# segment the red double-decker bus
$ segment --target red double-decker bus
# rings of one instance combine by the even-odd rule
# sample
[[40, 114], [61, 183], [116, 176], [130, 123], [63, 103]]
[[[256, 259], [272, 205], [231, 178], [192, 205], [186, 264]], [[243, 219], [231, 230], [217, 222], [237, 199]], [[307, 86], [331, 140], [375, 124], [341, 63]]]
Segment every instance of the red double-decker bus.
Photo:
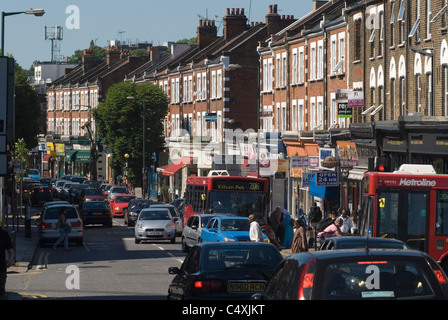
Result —
[[248, 216], [253, 213], [257, 221], [264, 223], [267, 221], [269, 192], [268, 191], [268, 180], [263, 178], [258, 178], [235, 176], [217, 176], [199, 177], [193, 175], [187, 178], [187, 182], [185, 196], [184, 219], [185, 224], [190, 216], [194, 214], [206, 213], [217, 214], [226, 214], [238, 216]]
[[376, 237], [394, 238], [406, 242], [409, 247], [426, 252], [439, 262], [445, 271], [448, 271], [448, 175], [436, 174], [434, 170], [427, 168], [433, 166], [417, 165], [404, 165], [397, 171], [392, 173], [376, 172], [366, 172], [363, 178], [363, 194], [359, 224], [359, 231], [361, 235], [370, 235]]

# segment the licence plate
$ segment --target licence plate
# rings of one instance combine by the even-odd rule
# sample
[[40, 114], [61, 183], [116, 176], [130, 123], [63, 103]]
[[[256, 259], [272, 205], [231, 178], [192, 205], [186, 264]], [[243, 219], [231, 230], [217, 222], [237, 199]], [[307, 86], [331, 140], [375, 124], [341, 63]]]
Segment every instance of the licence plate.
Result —
[[155, 231], [154, 231], [147, 232], [147, 235], [150, 236], [158, 235], [162, 235], [162, 232]]
[[228, 292], [260, 292], [264, 291], [264, 290], [266, 283], [264, 282], [229, 282], [227, 286], [228, 290]]
[[103, 215], [103, 213], [101, 212], [93, 212], [93, 215], [98, 216]]

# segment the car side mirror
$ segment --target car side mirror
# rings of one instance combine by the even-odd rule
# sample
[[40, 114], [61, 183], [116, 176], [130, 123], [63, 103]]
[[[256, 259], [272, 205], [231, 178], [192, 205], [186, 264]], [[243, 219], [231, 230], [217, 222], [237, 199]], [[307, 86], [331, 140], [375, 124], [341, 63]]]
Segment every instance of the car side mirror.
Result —
[[177, 267], [169, 267], [168, 271], [170, 275], [171, 274], [178, 274], [180, 273], [180, 269]]

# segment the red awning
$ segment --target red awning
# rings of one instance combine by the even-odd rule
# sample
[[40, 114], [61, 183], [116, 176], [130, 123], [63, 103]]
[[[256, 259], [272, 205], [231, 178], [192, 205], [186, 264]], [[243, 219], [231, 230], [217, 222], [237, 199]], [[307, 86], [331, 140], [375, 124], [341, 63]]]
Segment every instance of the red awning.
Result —
[[158, 167], [156, 170], [157, 172], [162, 173], [164, 172], [166, 168], [170, 167], [170, 165], [166, 165], [164, 166]]
[[183, 157], [171, 165], [164, 169], [166, 170], [163, 171], [163, 175], [170, 176], [174, 176], [175, 173], [186, 165], [190, 163], [193, 159], [192, 157]]
[[44, 162], [48, 162], [52, 160], [51, 157], [51, 155], [49, 154], [45, 154], [44, 156], [43, 154], [43, 158], [42, 161]]
[[308, 155], [304, 147], [302, 142], [296, 141], [291, 141], [285, 140], [284, 143], [287, 149], [288, 157], [295, 156], [306, 156]]

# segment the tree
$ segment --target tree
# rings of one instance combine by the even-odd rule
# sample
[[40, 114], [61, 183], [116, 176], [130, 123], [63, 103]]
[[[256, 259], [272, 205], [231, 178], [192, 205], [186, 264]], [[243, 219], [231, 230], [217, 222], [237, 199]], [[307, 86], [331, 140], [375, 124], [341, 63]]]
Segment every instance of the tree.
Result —
[[[106, 60], [106, 49], [100, 47], [96, 45], [95, 44], [93, 40], [91, 40], [89, 48], [93, 50], [93, 54], [94, 56], [95, 62], [99, 63], [107, 61]], [[80, 50], [76, 50], [72, 56], [68, 58], [68, 62], [72, 64], [81, 64], [82, 60], [83, 53], [84, 49], [78, 49]]]
[[[128, 180], [138, 185], [142, 185], [143, 135], [142, 121], [143, 105], [142, 101], [144, 98], [145, 104], [145, 135], [146, 139], [145, 144], [145, 163], [148, 167], [152, 160], [151, 154], [158, 151], [163, 144], [163, 120], [166, 115], [168, 107], [168, 100], [163, 90], [157, 86], [151, 83], [139, 85], [132, 82], [121, 82], [112, 86], [108, 91], [106, 100], [94, 109], [94, 116], [100, 138], [112, 150], [112, 157], [111, 161], [113, 169], [118, 173], [124, 168], [126, 161], [124, 155], [129, 153], [128, 166]], [[136, 100], [130, 100], [126, 97], [136, 97]]]
[[39, 120], [41, 112], [39, 97], [34, 89], [30, 85], [26, 71], [15, 62], [15, 71], [14, 75], [15, 91], [15, 134], [16, 140], [23, 138], [25, 145], [30, 149], [37, 146], [37, 136], [39, 133]]

